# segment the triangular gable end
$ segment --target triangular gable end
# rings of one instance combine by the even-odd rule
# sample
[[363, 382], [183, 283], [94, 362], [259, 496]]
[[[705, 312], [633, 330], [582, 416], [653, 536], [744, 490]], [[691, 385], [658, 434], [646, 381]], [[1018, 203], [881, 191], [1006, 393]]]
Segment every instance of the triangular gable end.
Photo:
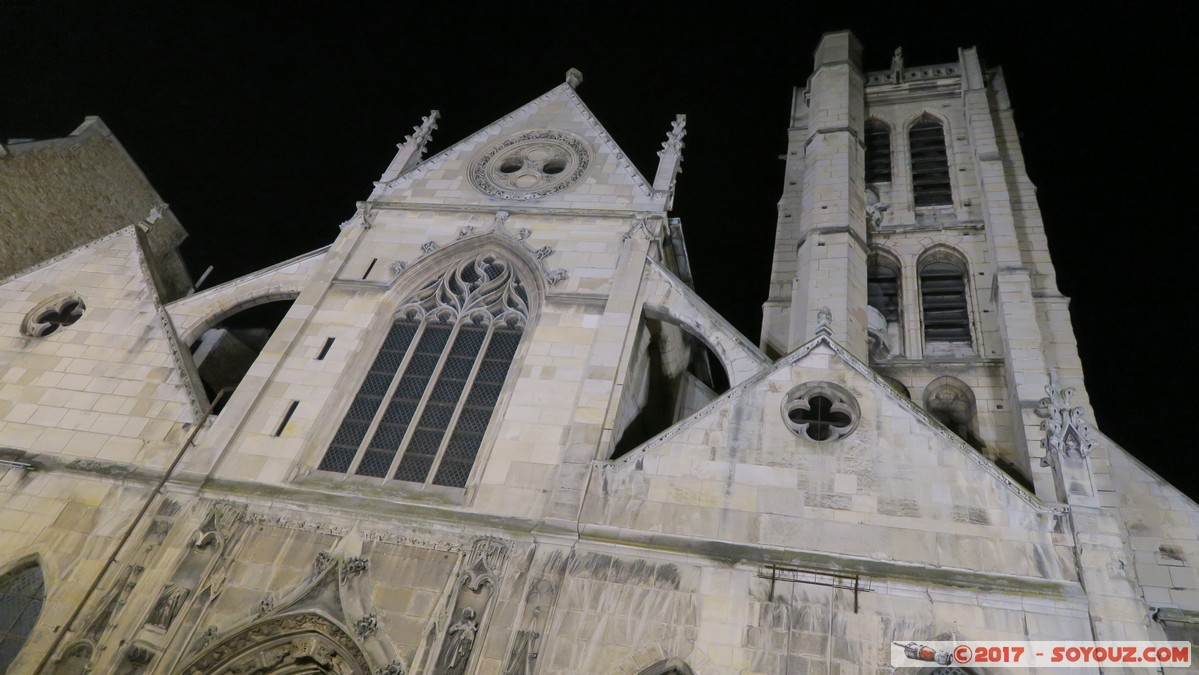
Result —
[[[68, 396], [66, 416], [84, 425], [84, 419], [123, 410], [122, 398], [131, 403], [130, 417], [138, 417], [141, 406], [146, 419], [172, 423], [197, 421], [207, 400], [161, 301], [154, 272], [147, 257], [145, 236], [134, 226], [128, 226], [0, 280], [4, 292], [4, 310], [23, 318], [44, 303], [59, 297], [76, 296], [84, 303], [81, 317], [41, 339], [17, 333], [0, 340], [0, 351], [32, 351], [46, 356], [47, 386]], [[67, 372], [81, 377], [53, 377], [53, 360], [80, 358], [76, 344], [105, 350], [110, 367], [101, 372], [94, 369], [88, 373]], [[69, 398], [73, 393], [94, 394], [104, 392], [105, 404], [93, 409], [82, 407], [92, 396]], [[74, 431], [99, 431], [96, 422]]]
[[[409, 205], [485, 205], [500, 210], [518, 207], [558, 209], [566, 208], [629, 211], [664, 210], [667, 195], [654, 189], [568, 83], [564, 83], [391, 180], [377, 185], [371, 201], [403, 202]], [[582, 141], [580, 152], [570, 151], [581, 159], [570, 167], [585, 165], [575, 178], [553, 184], [548, 194], [531, 196], [495, 187], [480, 166], [485, 156], [488, 161], [504, 153], [504, 146], [529, 140], [536, 141], [542, 134], [568, 148], [575, 139]]]
[[749, 392], [776, 377], [780, 372], [790, 369], [813, 353], [824, 351], [830, 356], [837, 356], [851, 369], [867, 379], [881, 390], [886, 398], [908, 412], [932, 433], [944, 439], [973, 465], [977, 466], [1021, 500], [1039, 512], [1050, 508], [959, 437], [947, 429], [928, 413], [906, 397], [901, 395], [873, 370], [827, 336], [819, 335], [779, 360], [774, 365], [738, 386], [732, 388], [687, 419], [681, 421], [622, 457], [611, 466], [619, 466], [639, 461], [653, 453], [654, 449], [667, 443], [673, 438], [691, 429], [704, 419], [734, 405]]

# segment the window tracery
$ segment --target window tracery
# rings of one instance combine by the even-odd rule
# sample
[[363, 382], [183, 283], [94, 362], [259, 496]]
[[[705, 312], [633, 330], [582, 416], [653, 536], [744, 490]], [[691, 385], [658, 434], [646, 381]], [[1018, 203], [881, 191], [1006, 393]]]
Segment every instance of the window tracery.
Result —
[[851, 394], [839, 386], [828, 382], [811, 382], [800, 386], [790, 392], [783, 403], [783, 414], [788, 427], [796, 435], [816, 441], [832, 441], [846, 437], [856, 429], [860, 415], [858, 405]]
[[77, 322], [83, 315], [86, 309], [86, 305], [80, 296], [73, 294], [65, 294], [56, 296], [45, 300], [27, 314], [22, 326], [22, 334], [32, 337], [45, 337], [55, 332], [60, 328], [70, 326]]
[[462, 488], [466, 484], [529, 317], [529, 301], [525, 287], [505, 258], [494, 252], [486, 252], [460, 262], [417, 290], [400, 308], [378, 354], [318, 468], [322, 470], [362, 476]]

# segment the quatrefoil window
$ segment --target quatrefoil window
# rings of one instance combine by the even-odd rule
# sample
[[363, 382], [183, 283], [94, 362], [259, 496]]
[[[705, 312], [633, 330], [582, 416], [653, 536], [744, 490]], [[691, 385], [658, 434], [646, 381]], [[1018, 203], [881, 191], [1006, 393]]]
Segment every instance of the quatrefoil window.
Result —
[[27, 314], [22, 326], [22, 331], [25, 335], [33, 337], [45, 337], [55, 332], [60, 328], [72, 325], [82, 317], [86, 309], [85, 303], [78, 295], [66, 294], [52, 297], [44, 301]]
[[837, 440], [850, 434], [857, 426], [860, 416], [859, 408], [851, 394], [836, 384], [824, 382], [815, 382], [802, 385], [789, 393], [783, 403], [783, 417], [789, 429], [799, 436], [817, 441], [828, 441]]

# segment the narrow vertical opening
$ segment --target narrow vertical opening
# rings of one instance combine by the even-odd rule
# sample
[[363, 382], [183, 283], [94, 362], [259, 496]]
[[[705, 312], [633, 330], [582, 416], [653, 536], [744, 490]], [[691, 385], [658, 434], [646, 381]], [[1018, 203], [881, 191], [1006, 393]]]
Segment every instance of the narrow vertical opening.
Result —
[[315, 360], [324, 360], [331, 348], [335, 340], [332, 336], [326, 339], [326, 340]]
[[275, 438], [281, 436], [293, 415], [299, 404], [299, 400], [293, 400], [289, 405], [282, 419], [282, 420], [274, 434]]

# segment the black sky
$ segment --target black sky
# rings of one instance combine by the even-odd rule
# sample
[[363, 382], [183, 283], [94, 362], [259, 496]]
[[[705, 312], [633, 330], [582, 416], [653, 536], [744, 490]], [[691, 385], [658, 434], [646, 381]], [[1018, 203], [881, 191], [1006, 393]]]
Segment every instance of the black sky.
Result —
[[1167, 479], [1199, 498], [1199, 468], [1188, 434], [1196, 307], [1185, 299], [1194, 293], [1196, 235], [1190, 191], [1197, 188], [1196, 141], [1191, 130], [1193, 66], [1199, 61], [1186, 3], [977, 3], [891, 2], [829, 10], [844, 3], [733, 4], [700, 13], [695, 5], [520, 3], [473, 4], [352, 2], [71, 3], [0, 0], [0, 138], [65, 136], [88, 115], [101, 115], [192, 235], [183, 250], [194, 276], [212, 263], [209, 286], [329, 243], [387, 165], [398, 143], [431, 107], [444, 114], [430, 149], [435, 153], [560, 83], [568, 66], [586, 74], [579, 93], [643, 173], [652, 174], [658, 148], [675, 113], [688, 114], [687, 148], [674, 214], [683, 218], [699, 292], [753, 340], [757, 340], [769, 268], [791, 89], [806, 82], [820, 33], [850, 27], [866, 46], [866, 69], [885, 69], [895, 46], [903, 46], [908, 65], [955, 61], [958, 47], [977, 45], [986, 64], [1004, 66], [1030, 175], [1036, 185], [1061, 289], [1068, 297], [1099, 427]]

